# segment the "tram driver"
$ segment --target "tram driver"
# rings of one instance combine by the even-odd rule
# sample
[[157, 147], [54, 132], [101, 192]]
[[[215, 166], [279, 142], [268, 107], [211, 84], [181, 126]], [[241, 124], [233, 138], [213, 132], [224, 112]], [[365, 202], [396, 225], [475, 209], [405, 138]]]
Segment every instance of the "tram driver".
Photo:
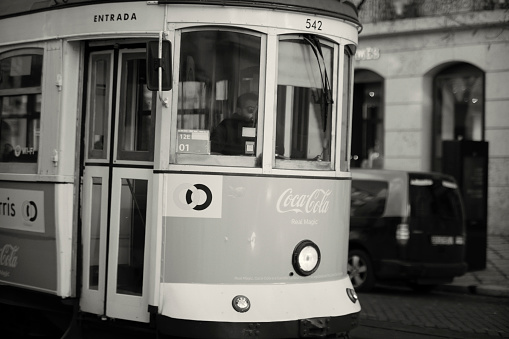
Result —
[[255, 145], [256, 143], [256, 116], [258, 105], [258, 96], [254, 93], [244, 93], [237, 98], [237, 111], [230, 117], [225, 119], [212, 131], [211, 138], [211, 151], [215, 153], [219, 153], [227, 155], [254, 155], [256, 151]]

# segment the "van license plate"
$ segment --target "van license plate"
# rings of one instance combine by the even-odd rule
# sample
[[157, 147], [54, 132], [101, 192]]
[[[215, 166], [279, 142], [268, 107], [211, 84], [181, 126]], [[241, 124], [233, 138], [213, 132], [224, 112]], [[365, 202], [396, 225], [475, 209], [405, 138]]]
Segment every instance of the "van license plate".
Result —
[[431, 236], [431, 244], [434, 245], [453, 245], [454, 243], [454, 238], [451, 236]]

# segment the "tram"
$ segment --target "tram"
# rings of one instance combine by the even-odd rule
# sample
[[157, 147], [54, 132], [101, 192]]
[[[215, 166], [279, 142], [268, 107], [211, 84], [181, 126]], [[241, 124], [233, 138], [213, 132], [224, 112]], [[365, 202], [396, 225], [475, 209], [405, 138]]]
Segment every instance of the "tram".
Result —
[[352, 61], [361, 27], [354, 4], [341, 0], [195, 0], [184, 1], [72, 0], [18, 0], [0, 2], [0, 314], [2, 331], [22, 337], [45, 331], [69, 339], [89, 322], [143, 329], [161, 336], [208, 338], [283, 338], [345, 336], [357, 325], [360, 305], [347, 273], [351, 174], [349, 170], [352, 93]]

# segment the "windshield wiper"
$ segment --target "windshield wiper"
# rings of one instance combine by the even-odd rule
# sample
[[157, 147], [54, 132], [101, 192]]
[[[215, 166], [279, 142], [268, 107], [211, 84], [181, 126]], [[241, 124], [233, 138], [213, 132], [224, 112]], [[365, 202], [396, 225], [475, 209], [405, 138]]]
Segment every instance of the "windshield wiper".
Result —
[[327, 122], [329, 105], [333, 104], [332, 92], [323, 55], [320, 42], [317, 36], [309, 34], [306, 34], [302, 36], [306, 42], [310, 45], [317, 59], [318, 65], [319, 67], [322, 85], [322, 92], [319, 100], [322, 112], [323, 131], [325, 132], [327, 127]]

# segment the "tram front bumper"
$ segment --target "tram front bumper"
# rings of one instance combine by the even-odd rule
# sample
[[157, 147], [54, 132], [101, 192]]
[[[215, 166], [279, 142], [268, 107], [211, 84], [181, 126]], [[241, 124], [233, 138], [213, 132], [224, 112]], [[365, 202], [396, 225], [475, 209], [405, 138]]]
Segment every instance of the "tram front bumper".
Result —
[[159, 331], [164, 334], [174, 336], [201, 338], [242, 338], [246, 337], [267, 338], [300, 338], [323, 337], [335, 334], [346, 334], [358, 325], [359, 312], [343, 316], [333, 317], [325, 317], [297, 320], [294, 321], [239, 323], [196, 321], [178, 319], [174, 319], [160, 315], [157, 317], [157, 326]]
[[348, 276], [337, 280], [316, 282], [305, 281], [301, 283], [285, 284], [194, 284], [172, 283], [162, 284], [161, 291], [163, 296], [157, 312], [157, 327], [162, 333], [174, 336], [208, 338], [239, 338], [251, 335], [261, 338], [300, 338], [346, 333], [356, 326], [361, 307], [352, 288], [350, 280]]

